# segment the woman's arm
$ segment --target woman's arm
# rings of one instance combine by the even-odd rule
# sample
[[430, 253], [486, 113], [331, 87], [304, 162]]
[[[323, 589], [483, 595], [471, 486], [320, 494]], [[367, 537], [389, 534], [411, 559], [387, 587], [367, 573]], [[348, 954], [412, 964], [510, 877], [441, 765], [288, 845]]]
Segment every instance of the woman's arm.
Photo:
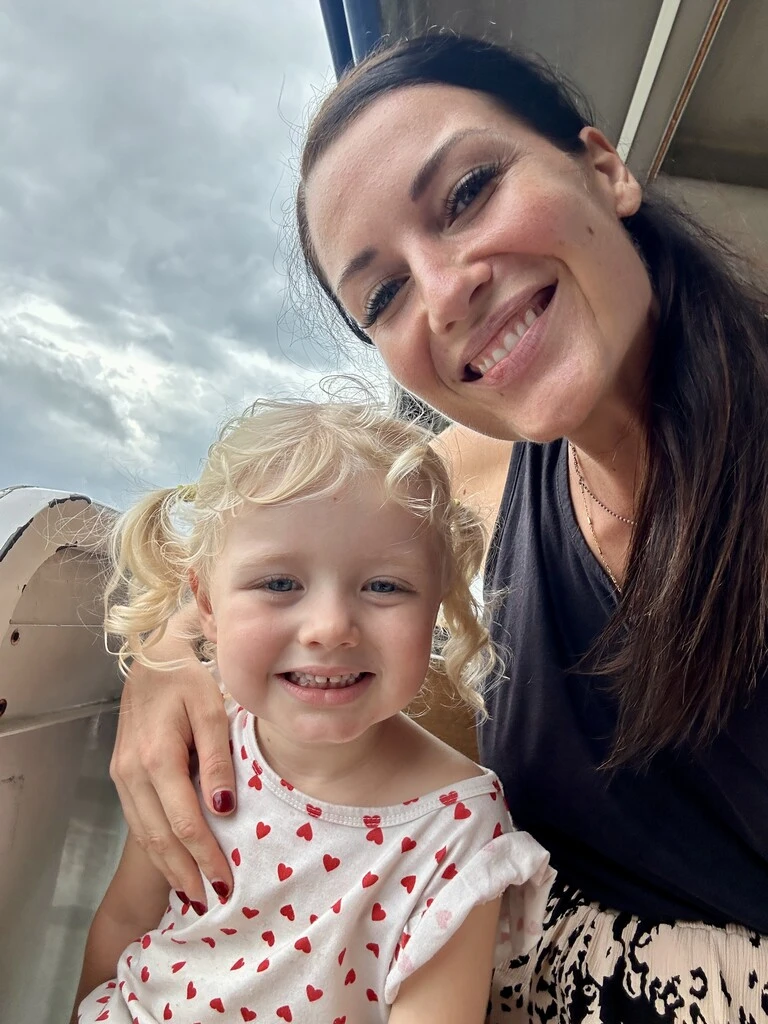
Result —
[[76, 1020], [78, 1007], [83, 998], [104, 982], [114, 978], [119, 957], [131, 942], [158, 924], [168, 903], [168, 882], [155, 868], [147, 855], [138, 845], [133, 837], [129, 835], [124, 848], [121, 860], [111, 883], [96, 913], [89, 932], [72, 1020]]
[[197, 607], [193, 601], [170, 620], [165, 637], [149, 651], [158, 661], [187, 659], [183, 667], [172, 672], [152, 670], [134, 663], [124, 685], [115, 747], [110, 770], [132, 835], [173, 889], [184, 891], [191, 900], [205, 901], [201, 872], [213, 883], [222, 883], [231, 891], [232, 881], [230, 866], [202, 816], [199, 800], [190, 778], [190, 755], [193, 748], [197, 755], [203, 798], [212, 812], [228, 813], [235, 809], [234, 775], [229, 746], [228, 723], [219, 688], [211, 673], [193, 656], [187, 637], [197, 623]]
[[500, 909], [500, 899], [475, 907], [455, 934], [437, 954], [402, 984], [391, 1011], [389, 1024], [481, 1024], [485, 1020], [490, 989], [496, 933]]
[[455, 496], [474, 510], [484, 522], [489, 532], [495, 520], [504, 490], [513, 443], [492, 438], [477, 433], [459, 424], [454, 424], [444, 431], [435, 441], [435, 448], [448, 464]]

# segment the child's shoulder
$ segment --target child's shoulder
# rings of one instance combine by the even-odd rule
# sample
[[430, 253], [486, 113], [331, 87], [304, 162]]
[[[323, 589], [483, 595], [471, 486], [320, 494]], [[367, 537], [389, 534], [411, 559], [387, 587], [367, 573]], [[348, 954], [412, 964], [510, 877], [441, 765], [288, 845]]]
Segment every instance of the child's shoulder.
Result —
[[405, 716], [401, 716], [398, 745], [402, 745], [401, 769], [392, 781], [409, 797], [419, 797], [489, 773], [470, 759]]

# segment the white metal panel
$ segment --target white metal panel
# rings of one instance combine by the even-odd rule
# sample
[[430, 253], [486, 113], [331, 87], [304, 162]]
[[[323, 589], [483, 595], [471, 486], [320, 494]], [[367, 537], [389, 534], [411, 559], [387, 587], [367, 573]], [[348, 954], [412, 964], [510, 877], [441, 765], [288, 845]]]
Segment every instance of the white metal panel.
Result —
[[5, 490], [0, 497], [0, 699], [5, 702], [0, 728], [0, 1023], [67, 1021], [71, 1006], [83, 941], [92, 911], [114, 866], [122, 838], [121, 818], [107, 772], [115, 725], [114, 707], [121, 687], [114, 660], [104, 649], [99, 628], [105, 565], [98, 541], [101, 511], [86, 498], [32, 488]]

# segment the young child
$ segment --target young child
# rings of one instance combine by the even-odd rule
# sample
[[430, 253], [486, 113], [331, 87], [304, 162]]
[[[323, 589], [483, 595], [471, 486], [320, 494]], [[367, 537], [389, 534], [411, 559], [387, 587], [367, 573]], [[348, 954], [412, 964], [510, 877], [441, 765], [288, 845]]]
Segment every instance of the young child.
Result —
[[546, 852], [526, 833], [514, 832], [497, 778], [439, 741], [402, 713], [426, 683], [439, 681], [482, 713], [481, 685], [494, 659], [470, 589], [484, 556], [482, 530], [471, 513], [451, 498], [447, 473], [424, 431], [364, 405], [259, 402], [248, 414], [228, 426], [212, 448], [197, 486], [154, 492], [119, 520], [113, 546], [116, 568], [108, 596], [107, 632], [122, 636], [121, 658], [150, 659], [152, 640], [191, 590], [199, 610], [203, 646], [229, 703], [231, 740], [237, 763], [237, 812], [210, 822], [233, 865], [234, 891], [206, 883], [207, 907], [174, 892], [131, 838], [91, 928], [79, 992], [80, 1024], [258, 1022], [309, 1024], [479, 1024], [484, 1018], [492, 967], [528, 950], [537, 939], [552, 875]]

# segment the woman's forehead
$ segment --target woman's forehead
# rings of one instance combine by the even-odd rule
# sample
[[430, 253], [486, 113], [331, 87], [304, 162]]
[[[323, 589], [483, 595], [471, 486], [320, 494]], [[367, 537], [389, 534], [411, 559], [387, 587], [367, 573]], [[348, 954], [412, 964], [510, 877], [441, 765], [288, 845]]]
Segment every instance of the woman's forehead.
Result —
[[482, 93], [451, 86], [429, 84], [404, 87], [380, 96], [350, 122], [328, 146], [309, 173], [305, 185], [306, 214], [313, 246], [332, 288], [337, 290], [341, 241], [345, 250], [368, 236], [365, 223], [368, 214], [381, 213], [381, 203], [405, 212], [419, 190], [419, 182], [443, 148], [460, 139], [483, 132], [508, 135], [510, 139], [530, 132], [496, 101]]

